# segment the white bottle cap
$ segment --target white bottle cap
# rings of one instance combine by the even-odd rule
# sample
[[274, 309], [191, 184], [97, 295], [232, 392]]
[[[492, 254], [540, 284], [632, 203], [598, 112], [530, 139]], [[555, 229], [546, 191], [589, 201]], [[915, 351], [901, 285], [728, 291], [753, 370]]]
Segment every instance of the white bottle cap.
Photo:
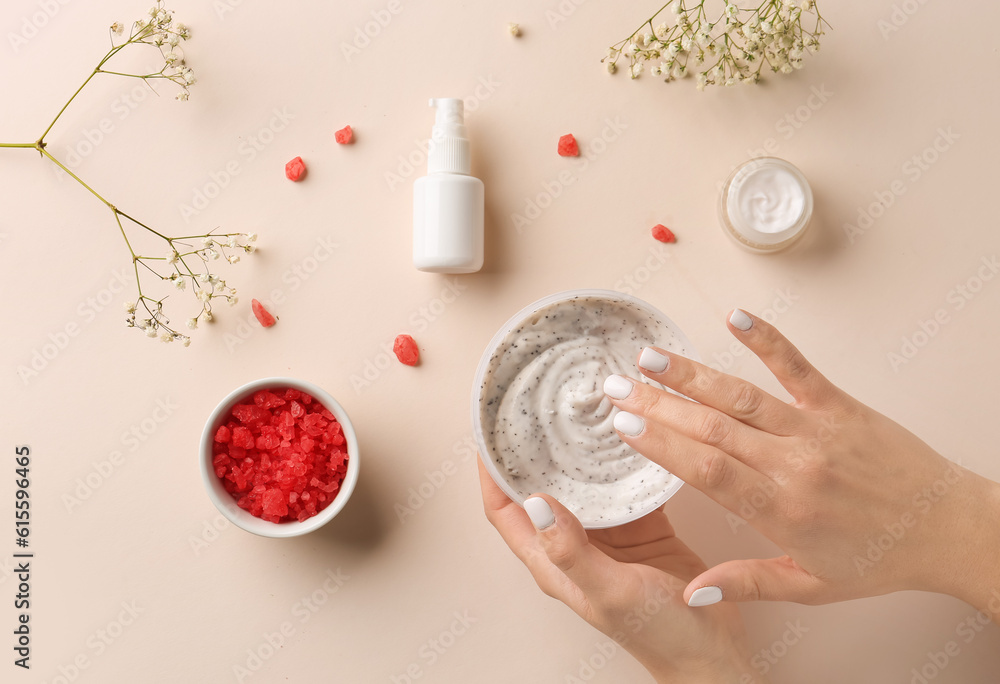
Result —
[[471, 171], [470, 150], [464, 122], [464, 105], [462, 100], [457, 98], [431, 98], [428, 105], [436, 108], [436, 119], [429, 146], [428, 159], [428, 174], [447, 173], [470, 175]]

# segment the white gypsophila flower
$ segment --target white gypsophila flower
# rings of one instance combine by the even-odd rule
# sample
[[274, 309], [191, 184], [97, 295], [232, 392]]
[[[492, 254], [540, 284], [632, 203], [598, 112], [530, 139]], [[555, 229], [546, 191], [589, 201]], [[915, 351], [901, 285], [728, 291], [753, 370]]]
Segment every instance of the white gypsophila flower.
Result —
[[163, 54], [163, 56], [165, 61], [168, 65], [176, 62], [181, 58], [178, 54], [172, 51]]
[[512, 36], [517, 37], [521, 35], [521, 31], [519, 25], [516, 23], [509, 23], [507, 26], [508, 33]]
[[727, 3], [725, 10], [725, 15], [731, 18], [736, 17], [739, 11], [738, 8], [735, 4]]
[[206, 303], [210, 300], [211, 296], [210, 293], [205, 290], [199, 290], [196, 295], [196, 296], [201, 302]]
[[117, 35], [122, 35], [123, 31], [124, 31], [124, 27], [121, 23], [116, 21], [112, 24], [110, 28], [111, 32]]
[[125, 311], [128, 313], [135, 313], [136, 309], [136, 303], [133, 301], [125, 301], [124, 304]]
[[183, 347], [189, 347], [191, 342], [191, 338], [187, 336], [183, 336], [182, 338], [182, 342], [181, 342]]
[[209, 309], [205, 309], [203, 314], [206, 321], [206, 322], [210, 322], [214, 320], [214, 317], [211, 310]]
[[629, 42], [625, 48], [624, 53], [629, 56], [635, 55], [639, 50], [638, 45], [634, 42]]
[[228, 257], [228, 259], [229, 263], [234, 264], [238, 263], [240, 261], [240, 257], [237, 255], [232, 255]]
[[190, 96], [188, 91], [183, 91], [175, 95], [175, 99], [179, 101], [188, 101]]
[[670, 11], [674, 14], [678, 15], [682, 13], [683, 9], [683, 5], [682, 0], [675, 0], [670, 7]]
[[177, 289], [183, 291], [186, 287], [186, 282], [182, 277], [175, 280], [174, 284]]
[[638, 78], [642, 72], [642, 66], [641, 62], [637, 62], [631, 66], [630, 73], [631, 78], [634, 79]]
[[167, 258], [167, 263], [172, 265], [177, 263], [179, 259], [179, 253], [175, 249], [171, 249], [171, 250]]
[[258, 237], [257, 233], [251, 232], [246, 235], [246, 239], [247, 241], [252, 243], [257, 241]]
[[206, 236], [207, 237], [204, 237], [202, 241], [205, 248], [211, 248], [215, 243], [214, 239], [210, 237]]
[[612, 47], [608, 49], [607, 59], [612, 59], [612, 60], [616, 58], [619, 53], [619, 52], [616, 48]]
[[196, 329], [198, 326], [198, 319], [196, 318], [191, 318], [187, 320], [186, 324], [189, 329]]
[[[608, 62], [606, 67], [608, 72], [613, 75], [617, 70], [617, 65], [613, 62]], [[248, 252], [253, 246], [251, 245], [247, 247]]]
[[651, 65], [650, 68], [650, 75], [654, 77], [660, 75], [661, 71], [661, 67], [658, 65]]
[[198, 281], [201, 283], [208, 283], [210, 280], [210, 275], [207, 273], [202, 273], [197, 276]]
[[238, 239], [236, 235], [230, 235], [227, 241], [227, 246], [231, 248], [237, 247], [238, 243]]
[[655, 27], [654, 32], [657, 38], [661, 38], [665, 36], [668, 31], [668, 27], [666, 23], [661, 23]]
[[147, 337], [153, 338], [157, 337], [158, 333], [157, 332], [157, 328], [155, 324], [145, 326], [145, 333]]
[[237, 296], [228, 296], [227, 300], [230, 306], [235, 306], [238, 302], [239, 300]]
[[213, 249], [212, 249], [207, 250], [207, 251], [209, 258], [213, 260], [217, 260], [220, 256], [219, 252]]
[[699, 91], [703, 91], [706, 86], [708, 81], [707, 76], [704, 72], [698, 74], [696, 81], [696, 86]]
[[160, 338], [161, 342], [165, 343], [169, 343], [173, 341], [173, 335], [169, 332], [165, 331], [161, 333]]

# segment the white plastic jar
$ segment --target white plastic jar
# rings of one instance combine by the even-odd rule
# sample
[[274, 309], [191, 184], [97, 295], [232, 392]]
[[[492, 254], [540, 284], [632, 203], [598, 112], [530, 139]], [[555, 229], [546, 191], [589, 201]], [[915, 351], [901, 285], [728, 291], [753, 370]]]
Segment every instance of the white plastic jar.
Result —
[[808, 181], [799, 169], [787, 161], [773, 157], [762, 157], [749, 160], [735, 169], [723, 187], [719, 202], [719, 214], [721, 225], [728, 235], [744, 248], [761, 253], [777, 252], [790, 246], [802, 236], [809, 224], [813, 209], [813, 197]]

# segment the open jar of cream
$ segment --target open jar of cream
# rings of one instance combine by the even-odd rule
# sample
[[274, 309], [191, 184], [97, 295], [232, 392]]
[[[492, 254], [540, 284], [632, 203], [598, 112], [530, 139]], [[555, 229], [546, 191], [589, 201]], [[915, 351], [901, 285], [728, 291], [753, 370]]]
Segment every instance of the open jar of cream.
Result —
[[762, 157], [749, 160], [735, 169], [723, 187], [719, 202], [720, 221], [726, 233], [742, 246], [752, 251], [766, 253], [779, 251], [793, 244], [805, 231], [811, 218], [813, 207], [813, 197], [808, 181], [799, 169], [787, 161], [772, 157]]
[[646, 302], [621, 292], [592, 289], [557, 293], [534, 302], [510, 318], [491, 340], [477, 368], [472, 395], [473, 428], [484, 466], [499, 487], [519, 505], [534, 492], [547, 492], [561, 501], [589, 529], [612, 527], [634, 520], [658, 508], [681, 487], [682, 481], [625, 444], [613, 429], [616, 410], [602, 390], [605, 377], [615, 373], [661, 388], [636, 370], [636, 356], [643, 347], [654, 345], [697, 360], [698, 355], [683, 332], [666, 316]]

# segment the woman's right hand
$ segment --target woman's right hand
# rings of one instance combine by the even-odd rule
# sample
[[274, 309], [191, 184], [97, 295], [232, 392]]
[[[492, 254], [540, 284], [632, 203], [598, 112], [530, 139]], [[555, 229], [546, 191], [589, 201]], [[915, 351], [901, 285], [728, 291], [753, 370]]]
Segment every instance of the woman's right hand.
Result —
[[[730, 331], [763, 361], [794, 400], [787, 404], [751, 384], [662, 349], [644, 349], [639, 358], [639, 369], [649, 378], [696, 401], [691, 401], [618, 375], [609, 377], [604, 390], [620, 410], [614, 423], [624, 441], [724, 506], [778, 544], [788, 554], [779, 558], [728, 561], [703, 572], [686, 587], [685, 598], [706, 587], [718, 587], [727, 601], [782, 600], [819, 604], [912, 589], [949, 593], [995, 615], [1000, 614], [1000, 486], [946, 459], [906, 429], [846, 394], [821, 375], [786, 338], [765, 321], [736, 310], [730, 318]], [[719, 594], [707, 588], [699, 596]]]

